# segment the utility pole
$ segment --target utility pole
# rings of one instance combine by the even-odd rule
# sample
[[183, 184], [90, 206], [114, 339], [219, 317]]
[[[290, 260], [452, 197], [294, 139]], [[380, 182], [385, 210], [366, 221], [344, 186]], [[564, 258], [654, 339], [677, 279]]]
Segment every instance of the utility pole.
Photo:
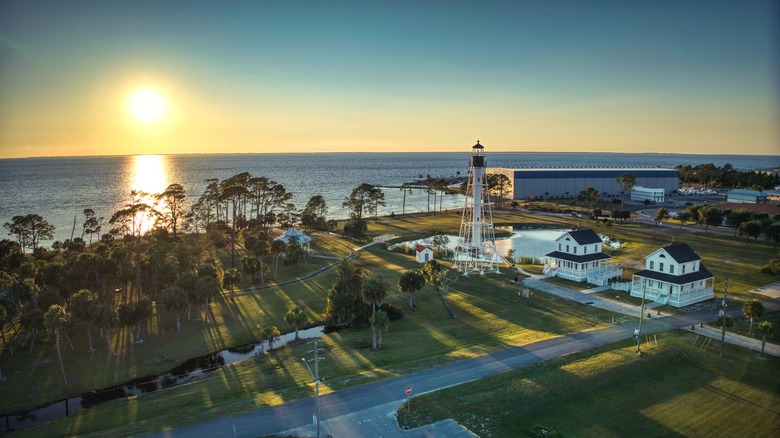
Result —
[[300, 358], [305, 364], [315, 383], [315, 399], [316, 409], [315, 420], [314, 420], [316, 428], [316, 437], [320, 438], [320, 418], [319, 395], [319, 384], [322, 379], [319, 376], [319, 369], [318, 364], [321, 359], [319, 356], [319, 351], [318, 344], [319, 340], [313, 341], [314, 347], [313, 351], [314, 355], [314, 359], [313, 359], [315, 367], [313, 372], [306, 358]]
[[726, 313], [725, 315], [727, 305], [726, 301], [727, 297], [728, 283], [728, 279], [725, 279], [724, 287], [724, 291], [721, 308], [719, 312], [719, 315], [721, 319], [722, 331], [720, 350], [720, 357], [722, 360], [723, 352], [723, 346], [725, 342]]
[[646, 281], [644, 278], [642, 281], [642, 298], [640, 310], [640, 315], [639, 328], [635, 331], [634, 335], [637, 341], [637, 355], [641, 357], [641, 334], [643, 318], [644, 313], [645, 297], [645, 291]]

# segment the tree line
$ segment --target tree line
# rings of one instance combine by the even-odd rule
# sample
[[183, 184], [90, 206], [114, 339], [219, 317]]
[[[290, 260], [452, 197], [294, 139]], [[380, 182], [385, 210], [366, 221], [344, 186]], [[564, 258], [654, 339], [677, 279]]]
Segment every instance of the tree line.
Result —
[[[289, 227], [297, 224], [308, 230], [331, 230], [336, 222], [327, 220], [327, 206], [322, 195], [312, 196], [303, 209], [297, 210], [292, 202], [292, 194], [281, 185], [267, 178], [242, 173], [223, 180], [210, 179], [205, 190], [192, 205], [186, 205], [187, 195], [181, 184], [171, 184], [163, 192], [155, 194], [132, 191], [126, 203], [107, 219], [95, 215], [94, 210], [85, 208], [80, 228], [75, 221], [70, 238], [55, 242], [48, 248], [41, 243], [53, 239], [55, 228], [38, 214], [15, 216], [3, 225], [12, 239], [0, 239], [0, 335], [5, 348], [12, 354], [21, 349], [32, 351], [43, 332], [53, 335], [59, 353], [61, 335], [72, 348], [69, 334], [77, 322], [86, 332], [89, 351], [94, 351], [93, 329], [97, 330], [111, 356], [120, 351], [116, 330], [124, 329], [133, 343], [142, 343], [142, 323], [152, 316], [154, 305], [176, 314], [176, 329], [181, 330], [181, 316], [208, 324], [216, 323], [211, 306], [217, 295], [224, 292], [234, 299], [234, 288], [245, 277], [253, 283], [265, 284], [267, 275], [275, 279], [281, 265], [296, 275], [301, 260], [306, 263], [306, 249], [294, 237], [287, 242], [275, 239], [271, 232], [272, 226]], [[288, 317], [296, 332], [305, 321], [298, 311]], [[219, 251], [229, 252], [230, 262], [226, 267], [217, 261]], [[279, 329], [267, 327], [270, 338]]]
[[674, 168], [679, 171], [681, 182], [685, 184], [696, 184], [704, 186], [704, 188], [710, 187], [717, 188], [742, 188], [760, 191], [764, 189], [770, 189], [780, 185], [780, 176], [771, 173], [753, 170], [747, 171], [741, 171], [734, 169], [730, 163], [723, 166], [716, 166], [711, 163], [694, 166], [688, 165], [679, 165]]

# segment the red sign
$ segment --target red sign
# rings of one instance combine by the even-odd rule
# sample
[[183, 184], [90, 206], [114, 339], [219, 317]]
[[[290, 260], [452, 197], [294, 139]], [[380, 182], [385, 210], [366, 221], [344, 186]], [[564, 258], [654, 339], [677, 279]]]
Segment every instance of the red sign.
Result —
[[410, 386], [408, 387], [407, 387], [405, 391], [406, 395], [410, 395], [412, 392], [412, 387]]

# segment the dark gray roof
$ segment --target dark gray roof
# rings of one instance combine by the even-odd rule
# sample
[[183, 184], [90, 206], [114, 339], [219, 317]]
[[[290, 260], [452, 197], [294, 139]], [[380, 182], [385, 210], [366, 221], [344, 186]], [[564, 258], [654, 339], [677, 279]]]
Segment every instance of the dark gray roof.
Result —
[[675, 261], [679, 263], [683, 263], [702, 259], [686, 244], [677, 243], [677, 244], [670, 245], [663, 248]]
[[555, 251], [545, 255], [548, 257], [560, 259], [577, 263], [584, 263], [599, 260], [604, 260], [609, 259], [612, 257], [601, 252], [581, 255], [575, 255], [558, 251]]
[[666, 273], [662, 273], [648, 270], [643, 270], [635, 273], [634, 275], [645, 278], [663, 281], [669, 283], [680, 285], [711, 278], [714, 278], [713, 274], [702, 265], [700, 264], [699, 271], [677, 276]]
[[591, 229], [584, 229], [582, 230], [578, 230], [568, 231], [567, 234], [571, 236], [577, 244], [582, 245], [597, 243], [603, 243], [602, 239]]

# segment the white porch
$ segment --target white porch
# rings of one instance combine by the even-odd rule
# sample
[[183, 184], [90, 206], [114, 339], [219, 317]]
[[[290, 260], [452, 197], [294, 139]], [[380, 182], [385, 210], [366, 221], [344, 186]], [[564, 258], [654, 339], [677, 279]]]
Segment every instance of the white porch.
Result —
[[678, 308], [683, 307], [710, 299], [714, 298], [714, 278], [710, 278], [680, 285], [657, 280], [634, 276], [631, 283], [630, 296], [642, 298], [642, 283], [645, 282], [645, 300], [673, 306]]
[[558, 277], [577, 282], [587, 282], [594, 285], [602, 286], [607, 284], [609, 279], [621, 276], [623, 269], [611, 263], [603, 263], [600, 261], [593, 262], [579, 263], [556, 259], [551, 260], [547, 259], [543, 273], [549, 277]]

